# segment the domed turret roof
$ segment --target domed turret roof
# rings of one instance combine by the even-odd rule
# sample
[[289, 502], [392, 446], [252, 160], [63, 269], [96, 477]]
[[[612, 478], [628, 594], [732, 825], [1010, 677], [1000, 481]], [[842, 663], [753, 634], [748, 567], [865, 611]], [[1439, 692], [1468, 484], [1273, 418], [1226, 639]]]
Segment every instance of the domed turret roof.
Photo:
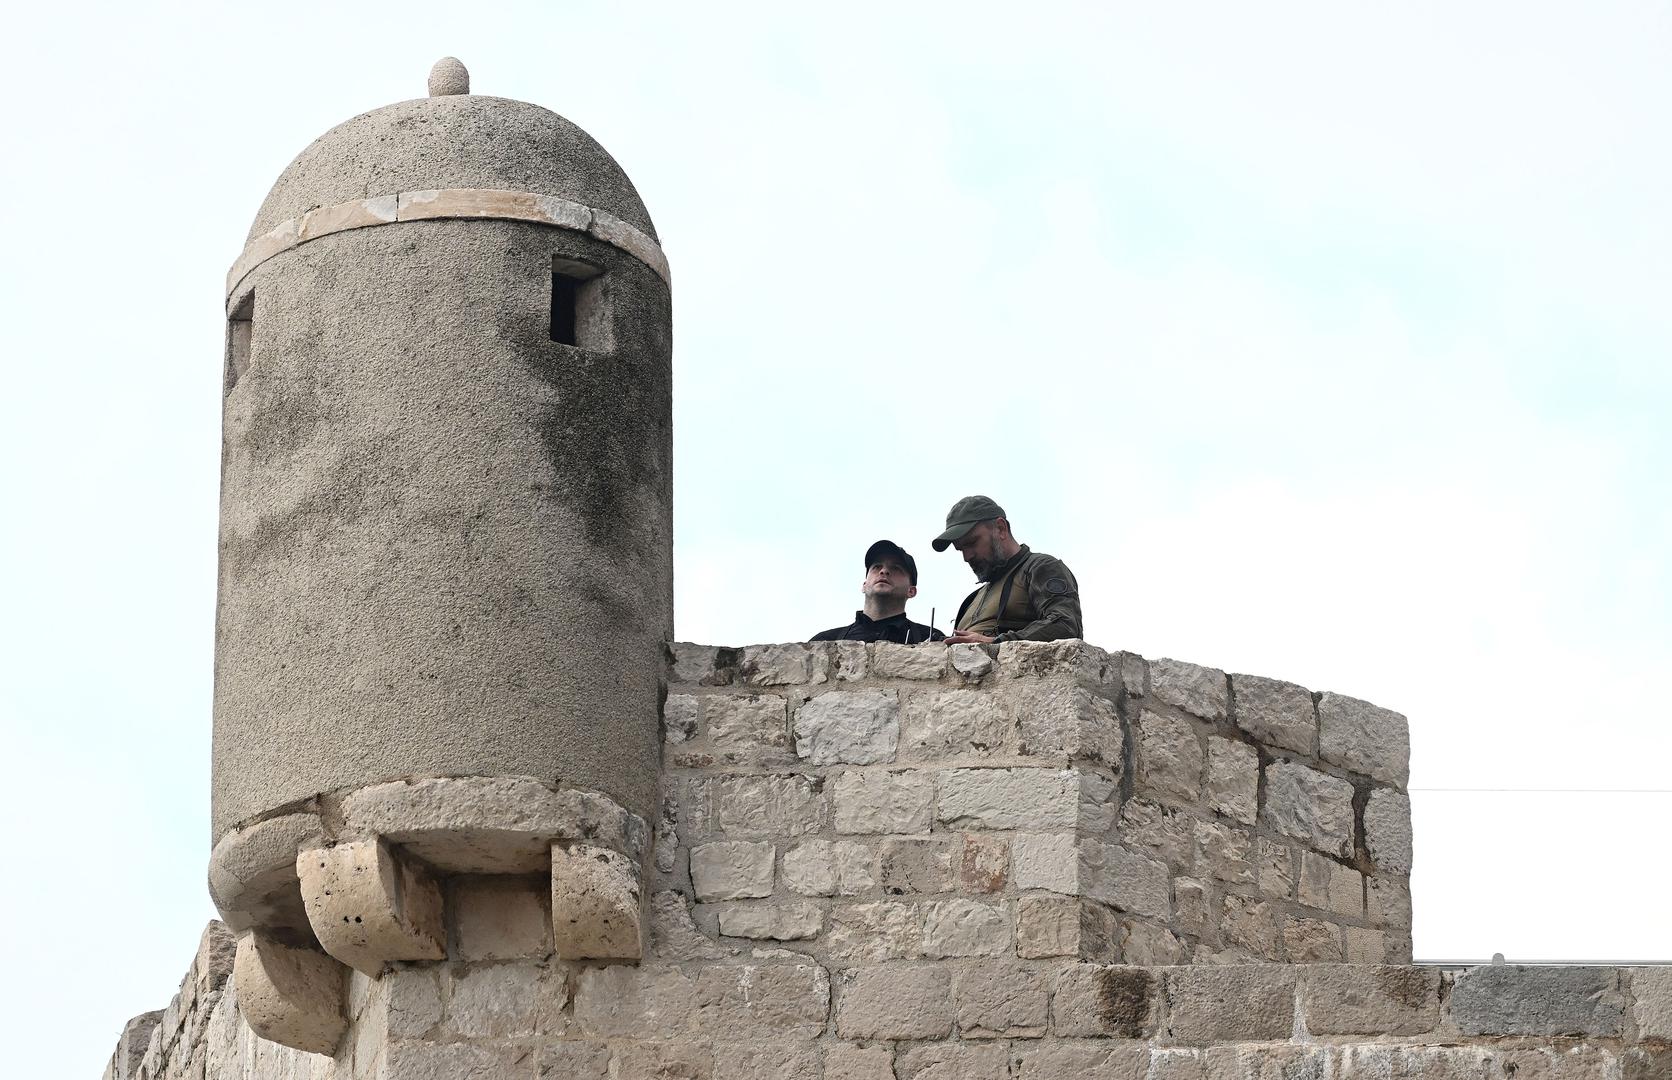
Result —
[[588, 134], [563, 117], [528, 102], [461, 92], [469, 86], [457, 61], [442, 60], [431, 78], [432, 97], [395, 103], [363, 114], [332, 128], [301, 152], [281, 174], [261, 206], [249, 233], [251, 240], [310, 210], [402, 192], [454, 188], [496, 189], [555, 196], [610, 213], [655, 238], [655, 229], [634, 186], [617, 162]]

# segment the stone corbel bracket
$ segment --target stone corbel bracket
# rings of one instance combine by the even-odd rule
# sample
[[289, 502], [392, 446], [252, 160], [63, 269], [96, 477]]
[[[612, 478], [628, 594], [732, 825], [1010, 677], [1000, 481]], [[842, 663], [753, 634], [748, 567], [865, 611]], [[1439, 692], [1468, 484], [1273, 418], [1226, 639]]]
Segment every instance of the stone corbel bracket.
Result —
[[553, 948], [561, 958], [636, 961], [644, 955], [643, 868], [652, 837], [647, 822], [600, 793], [550, 787], [531, 777], [466, 777], [404, 780], [372, 785], [316, 801], [321, 808], [282, 814], [231, 831], [214, 846], [209, 867], [210, 892], [227, 925], [241, 936], [235, 969], [240, 989], [267, 1003], [250, 1025], [262, 1037], [321, 1054], [340, 1037], [341, 995], [349, 967], [375, 979], [388, 963], [443, 960], [448, 955], [443, 880], [455, 876], [551, 874]]

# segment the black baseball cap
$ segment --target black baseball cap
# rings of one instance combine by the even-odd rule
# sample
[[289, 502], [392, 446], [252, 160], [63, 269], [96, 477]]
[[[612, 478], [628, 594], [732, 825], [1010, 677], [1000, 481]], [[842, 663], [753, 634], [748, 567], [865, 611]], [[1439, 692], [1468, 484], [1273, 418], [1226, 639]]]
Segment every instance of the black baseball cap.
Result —
[[894, 558], [907, 570], [910, 585], [916, 586], [918, 582], [918, 571], [914, 558], [897, 544], [890, 540], [883, 539], [875, 542], [867, 549], [864, 559], [864, 567], [868, 572], [868, 568], [884, 558]]

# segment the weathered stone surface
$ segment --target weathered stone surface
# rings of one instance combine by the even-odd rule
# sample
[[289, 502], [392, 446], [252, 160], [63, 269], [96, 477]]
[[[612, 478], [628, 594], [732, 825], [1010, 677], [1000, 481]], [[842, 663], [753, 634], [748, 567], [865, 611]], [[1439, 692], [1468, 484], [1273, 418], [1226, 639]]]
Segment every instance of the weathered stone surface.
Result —
[[752, 763], [774, 764], [793, 760], [787, 721], [787, 704], [783, 698], [769, 694], [710, 696], [704, 699], [704, 731], [712, 747], [730, 760]]
[[651, 935], [653, 956], [666, 961], [678, 961], [716, 959], [729, 955], [734, 951], [721, 946], [701, 933], [694, 924], [685, 897], [677, 892], [663, 891], [653, 895], [651, 905]]
[[1187, 721], [1145, 710], [1138, 719], [1136, 782], [1140, 792], [1194, 803], [1200, 798], [1204, 755], [1194, 725]]
[[1640, 1038], [1672, 1042], [1672, 968], [1634, 968], [1629, 974], [1633, 1002], [1632, 1017]]
[[823, 648], [800, 643], [750, 646], [744, 649], [738, 671], [745, 683], [756, 686], [774, 686], [800, 684], [821, 684], [827, 680], [829, 657]]
[[1450, 1014], [1458, 1028], [1464, 1035], [1618, 1036], [1623, 1030], [1624, 1006], [1617, 969], [1585, 967], [1529, 967], [1516, 964], [1477, 967], [1457, 975], [1450, 997]]
[[944, 824], [962, 828], [1060, 830], [1074, 828], [1080, 789], [1074, 770], [1030, 769], [953, 769], [940, 774], [938, 819]]
[[694, 890], [699, 900], [710, 901], [769, 896], [773, 888], [774, 845], [767, 842], [730, 841], [699, 845], [691, 850], [691, 873]]
[[1221, 933], [1225, 943], [1246, 950], [1248, 955], [1265, 960], [1277, 960], [1282, 954], [1277, 910], [1271, 903], [1238, 895], [1225, 895], [1222, 902]]
[[794, 724], [797, 755], [814, 765], [849, 764], [870, 764], [891, 761], [896, 754], [900, 731], [898, 695], [891, 691], [851, 690], [829, 692], [809, 700], [797, 710]]
[[1300, 979], [1300, 999], [1308, 1031], [1316, 1035], [1359, 1034], [1373, 1036], [1414, 1035], [1434, 1031], [1440, 1021], [1440, 969], [1397, 966], [1326, 965], [1307, 968]]
[[[1053, 1038], [1045, 1042], [1021, 1045], [1014, 1053], [1016, 1064], [1014, 1075], [1018, 1080], [1064, 1080], [1083, 1077], [1098, 1080], [1150, 1080], [1151, 1054], [1149, 1047], [1141, 1043], [1113, 1042], [1107, 1039], [1075, 1040]], [[1244, 1080], [1239, 1075], [1225, 1080]]]
[[694, 981], [677, 967], [610, 965], [580, 969], [575, 976], [573, 1017], [577, 1034], [588, 1037], [640, 1039], [649, 1031], [668, 1039], [693, 1029], [696, 1020], [697, 1006]]
[[1261, 820], [1263, 825], [1323, 852], [1343, 858], [1353, 855], [1354, 820], [1351, 785], [1347, 782], [1298, 763], [1276, 762], [1266, 768], [1266, 797]]
[[229, 929], [239, 933], [261, 922], [271, 921], [262, 905], [266, 897], [296, 878], [296, 851], [321, 845], [324, 836], [323, 825], [315, 813], [279, 815], [226, 833], [215, 845], [209, 859], [208, 881], [210, 894]]
[[1281, 929], [1285, 957], [1294, 964], [1339, 963], [1345, 960], [1344, 941], [1341, 926], [1326, 921], [1291, 915], [1283, 923]]
[[801, 835], [822, 830], [828, 821], [828, 799], [823, 793], [825, 778], [798, 774], [733, 776], [717, 778], [712, 785], [716, 820], [719, 828], [734, 838], [742, 836], [772, 837]]
[[846, 771], [834, 781], [835, 831], [846, 834], [919, 833], [930, 831], [935, 795], [934, 778], [922, 772]]
[[945, 669], [948, 646], [932, 643], [917, 645], [903, 645], [886, 642], [877, 642], [871, 646], [870, 671], [871, 677], [925, 680], [938, 679]]
[[865, 678], [869, 672], [868, 648], [864, 642], [844, 641], [830, 644], [836, 671], [836, 679], [841, 682], [853, 682]]
[[1215, 822], [1197, 821], [1195, 825], [1196, 839], [1195, 873], [1227, 884], [1252, 885], [1256, 882], [1255, 848], [1255, 836], [1250, 832]]
[[785, 1037], [808, 1039], [822, 1034], [826, 1027], [831, 994], [829, 973], [819, 964], [798, 958], [794, 962], [784, 963], [709, 966], [699, 973], [695, 992], [699, 1028], [719, 1038], [738, 1041]]
[[449, 910], [456, 945], [455, 958], [466, 961], [542, 958], [551, 951], [546, 889], [533, 877], [466, 876], [454, 880], [449, 898]]
[[[685, 1080], [714, 1080], [715, 1076], [712, 1045], [690, 1039], [668, 1042], [633, 1042], [622, 1045], [614, 1054], [615, 1071], [613, 1080], [665, 1080], [670, 1077]], [[501, 1074], [492, 1072], [472, 1073], [461, 1071], [457, 1073], [437, 1074], [437, 1080], [443, 1075], [475, 1079], [479, 1075], [484, 1078]]]
[[1206, 781], [1204, 795], [1210, 808], [1246, 825], [1256, 821], [1259, 772], [1258, 754], [1254, 747], [1236, 740], [1211, 736], [1208, 741]]
[[559, 1042], [547, 1044], [542, 1048], [539, 1059], [539, 1076], [575, 1080], [606, 1080], [611, 1059], [611, 1053], [607, 1044], [587, 1042]]
[[1080, 891], [1079, 868], [1079, 846], [1073, 832], [1041, 834], [1018, 833], [1012, 839], [1014, 878], [1017, 889], [1043, 889], [1066, 895], [1077, 895]]
[[[637, 960], [643, 956], [642, 887], [640, 869], [636, 862], [621, 853], [592, 845], [574, 844], [553, 846], [551, 889], [553, 942], [556, 954], [566, 960], [611, 959]], [[773, 857], [768, 844], [767, 861]]]
[[1124, 933], [1115, 910], [1101, 902], [1079, 898], [1048, 896], [1021, 897], [1017, 902], [1017, 954], [1023, 958], [1066, 957], [1109, 959], [1119, 955]]
[[1365, 775], [1404, 787], [1409, 775], [1409, 736], [1407, 720], [1403, 715], [1358, 699], [1325, 692], [1318, 700], [1321, 756], [1324, 760]]
[[[1631, 1047], [1620, 1056], [1621, 1080], [1664, 1080], [1672, 1075], [1672, 1046]], [[1589, 1065], [1589, 1071], [1583, 1071], [1577, 1064], [1570, 1072], [1562, 1074], [1562, 1080], [1587, 1080], [1591, 1077], [1608, 1075], [1606, 1071], [1606, 1052], [1600, 1052], [1603, 1059], [1602, 1065]], [[1577, 1058], [1584, 1052], [1584, 1047], [1566, 1053]]]
[[841, 960], [867, 962], [918, 957], [922, 954], [922, 912], [916, 904], [901, 902], [877, 902], [857, 904], [837, 905], [832, 908], [825, 943], [830, 955]]
[[871, 850], [863, 844], [845, 841], [835, 842], [813, 838], [788, 849], [783, 856], [781, 872], [783, 884], [791, 891], [804, 896], [856, 895], [868, 891], [875, 886], [871, 868]]
[[1234, 719], [1238, 727], [1262, 744], [1310, 755], [1316, 752], [1318, 725], [1312, 696], [1309, 690], [1295, 684], [1257, 676], [1236, 674], [1230, 677], [1236, 701]]
[[1308, 906], [1355, 918], [1364, 916], [1364, 878], [1358, 871], [1311, 852], [1305, 852], [1302, 858], [1302, 871], [1299, 896], [1300, 902]]
[[1134, 919], [1123, 919], [1119, 922], [1117, 955], [1122, 963], [1150, 967], [1180, 963], [1184, 956], [1184, 943], [1165, 926], [1154, 920]]
[[822, 928], [823, 911], [817, 904], [807, 901], [772, 904], [727, 904], [719, 912], [719, 930], [725, 936], [757, 939], [802, 940], [816, 937]]
[[928, 957], [996, 956], [1011, 952], [1011, 927], [1008, 909], [1002, 904], [990, 904], [960, 898], [924, 904], [923, 953]]
[[1399, 957], [1389, 956], [1386, 933], [1380, 930], [1349, 926], [1343, 928], [1345, 959], [1348, 964], [1382, 964], [1388, 962], [1402, 962], [1410, 960], [1408, 956]]
[[1055, 759], [1065, 764], [1072, 759], [1090, 758], [1107, 763], [1116, 768], [1121, 765], [1124, 740], [1121, 723], [1112, 701], [1075, 683], [1050, 682], [1022, 686], [1017, 698], [1019, 751], [1025, 755]]
[[902, 963], [855, 969], [844, 982], [837, 1000], [836, 1018], [838, 1034], [847, 1039], [920, 1039], [947, 1038], [953, 1029], [954, 1013], [951, 1001], [950, 969], [942, 965]]
[[1204, 667], [1162, 657], [1149, 663], [1149, 693], [1155, 700], [1177, 707], [1204, 719], [1217, 720], [1226, 717], [1228, 705], [1227, 675], [1219, 669]]
[[1193, 869], [1195, 848], [1195, 818], [1174, 808], [1135, 797], [1127, 801], [1121, 809], [1118, 830], [1120, 837], [1130, 845], [1140, 848], [1178, 872], [1187, 873]]
[[715, 1075], [726, 1080], [819, 1080], [820, 1055], [815, 1046], [798, 1041], [780, 1041], [773, 1042], [730, 1043], [718, 1042], [713, 1047]]
[[953, 999], [959, 1031], [963, 1038], [1036, 1038], [1044, 1035], [1048, 1024], [1050, 992], [1049, 981], [1041, 970], [1016, 965], [1012, 962], [971, 963], [956, 970], [953, 979]]
[[1180, 1042], [1196, 1044], [1219, 1042], [1287, 1039], [1293, 1032], [1297, 972], [1290, 966], [1257, 964], [1253, 965], [1184, 967], [1170, 969], [1166, 974], [1167, 1019], [1166, 1028], [1169, 1037]]
[[459, 1036], [480, 1038], [524, 1037], [534, 1035], [539, 1002], [541, 970], [531, 965], [517, 964], [492, 964], [450, 970], [450, 988], [446, 1018], [448, 1024]]
[[1156, 974], [1141, 967], [1074, 964], [1060, 973], [1054, 987], [1052, 1005], [1052, 1031], [1059, 1036], [1095, 1036], [1134, 1039], [1147, 1037], [1153, 1032], [1160, 1010], [1162, 979]]
[[723, 651], [732, 652], [712, 646], [680, 642], [669, 643], [670, 665], [669, 682], [674, 683], [709, 686], [729, 684], [732, 673], [727, 669], [722, 677], [717, 664], [718, 654]]
[[942, 762], [961, 757], [983, 758], [1009, 746], [1011, 722], [1004, 710], [1002, 700], [991, 692], [975, 690], [952, 690], [922, 697], [905, 711], [901, 755], [908, 760]]
[[670, 693], [663, 704], [662, 717], [663, 741], [672, 746], [691, 740], [699, 734], [701, 707], [699, 699], [693, 695]]
[[829, 1045], [824, 1060], [824, 1080], [896, 1080], [893, 1064], [893, 1050], [885, 1046], [863, 1046], [855, 1044], [837, 1042]]
[[992, 670], [993, 664], [992, 658], [982, 646], [974, 644], [953, 645], [947, 650], [953, 668], [967, 680], [978, 680]]
[[1188, 878], [1179, 878], [1174, 881], [1174, 905], [1175, 919], [1179, 929], [1184, 934], [1201, 937], [1208, 931], [1210, 923], [1210, 897], [1207, 884]]
[[950, 1042], [946, 1043], [928, 1043], [901, 1049], [896, 1057], [896, 1072], [899, 1080], [1009, 1080], [1009, 1054], [1003, 1044]]
[[910, 839], [887, 839], [880, 843], [876, 862], [878, 882], [885, 893], [892, 895], [915, 893], [937, 893], [950, 889], [952, 882], [952, 846], [950, 840], [939, 838], [914, 838]]
[[1413, 864], [1413, 850], [1411, 804], [1408, 796], [1400, 792], [1379, 788], [1371, 792], [1364, 813], [1365, 840], [1370, 856], [1380, 871], [1397, 875], [1409, 875]]
[[1257, 883], [1260, 892], [1267, 897], [1282, 899], [1293, 897], [1295, 890], [1295, 875], [1294, 863], [1297, 852], [1286, 845], [1261, 836], [1256, 842]]
[[287, 946], [266, 938], [258, 931], [241, 936], [235, 957], [233, 979], [244, 1020], [255, 1033], [267, 1040], [311, 1053], [332, 1054], [346, 1030], [345, 995], [348, 968], [323, 953]]
[[1087, 897], [1108, 903], [1122, 911], [1164, 918], [1170, 917], [1170, 876], [1165, 864], [1113, 844], [1107, 844], [1088, 838], [1080, 842], [1080, 874], [1082, 890]]
[[387, 961], [439, 960], [446, 956], [446, 933], [442, 918], [443, 906], [439, 885], [424, 867], [404, 857], [380, 837], [303, 850], [297, 854], [297, 869], [308, 919], [325, 951], [356, 970], [375, 977]]
[[960, 839], [958, 862], [958, 884], [961, 891], [976, 894], [1001, 892], [1011, 878], [1012, 844], [1006, 837], [980, 833], [962, 833]]

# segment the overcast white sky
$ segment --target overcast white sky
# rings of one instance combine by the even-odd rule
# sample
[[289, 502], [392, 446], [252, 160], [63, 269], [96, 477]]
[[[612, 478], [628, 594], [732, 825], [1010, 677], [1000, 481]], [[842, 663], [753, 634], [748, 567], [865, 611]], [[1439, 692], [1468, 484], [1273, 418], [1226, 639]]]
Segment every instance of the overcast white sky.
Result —
[[[852, 617], [865, 544], [887, 535], [915, 551], [924, 575], [914, 614], [945, 624], [971, 582], [954, 557], [927, 549], [953, 499], [980, 490], [1007, 506], [1021, 540], [1064, 558], [1080, 577], [1092, 641], [1356, 694], [1410, 714], [1417, 813], [1416, 948], [1420, 957], [1672, 959], [1663, 843], [1672, 734], [1663, 681], [1671, 649], [1672, 156], [1666, 136], [1672, 18], [1659, 3], [1468, 5], [844, 5], [840, 7], [571, 4], [33, 5], [9, 16], [9, 103], [4, 114], [0, 556], [8, 570], [0, 659], [12, 868], [0, 897], [12, 958], [0, 1009], [19, 1074], [96, 1076], [125, 1017], [168, 1002], [211, 909], [205, 891], [223, 277], [270, 182], [309, 140], [353, 114], [422, 92], [433, 59], [460, 55], [480, 92], [541, 102], [591, 130], [637, 181], [671, 258], [675, 277], [677, 629], [683, 639], [731, 644], [801, 638]], [[1582, 793], [1474, 793], [1455, 788], [1607, 789]]]

